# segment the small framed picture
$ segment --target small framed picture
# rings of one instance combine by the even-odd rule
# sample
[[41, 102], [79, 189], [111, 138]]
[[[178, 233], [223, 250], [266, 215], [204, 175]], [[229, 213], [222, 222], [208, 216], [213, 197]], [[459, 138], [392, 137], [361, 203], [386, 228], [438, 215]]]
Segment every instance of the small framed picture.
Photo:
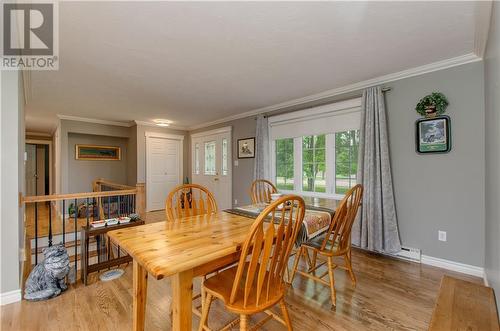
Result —
[[448, 153], [451, 149], [451, 135], [450, 118], [447, 116], [440, 116], [438, 117], [420, 119], [416, 121], [416, 150], [418, 154], [441, 153]]
[[250, 158], [254, 158], [255, 156], [255, 137], [251, 138], [238, 139], [237, 143], [238, 149], [238, 158], [241, 159]]

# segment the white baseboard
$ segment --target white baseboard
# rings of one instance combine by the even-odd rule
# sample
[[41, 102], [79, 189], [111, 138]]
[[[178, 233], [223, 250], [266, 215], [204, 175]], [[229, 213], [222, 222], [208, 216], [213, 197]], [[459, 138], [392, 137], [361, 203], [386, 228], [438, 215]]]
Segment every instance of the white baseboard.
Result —
[[424, 264], [439, 267], [445, 269], [462, 273], [478, 277], [485, 279], [484, 268], [475, 266], [438, 258], [425, 255], [421, 255], [421, 263]]
[[20, 288], [19, 290], [15, 290], [3, 293], [0, 293], [0, 305], [5, 305], [16, 302], [21, 301], [22, 297]]

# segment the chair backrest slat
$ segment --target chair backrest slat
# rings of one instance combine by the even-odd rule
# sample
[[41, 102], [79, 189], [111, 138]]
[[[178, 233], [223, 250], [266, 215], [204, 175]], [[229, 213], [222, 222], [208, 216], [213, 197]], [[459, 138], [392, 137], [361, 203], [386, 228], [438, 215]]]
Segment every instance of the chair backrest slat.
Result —
[[332, 250], [335, 248], [339, 250], [347, 249], [350, 245], [351, 232], [352, 226], [356, 217], [361, 201], [363, 193], [363, 185], [357, 184], [347, 192], [344, 198], [335, 212], [334, 218], [331, 223], [322, 245], [321, 249], [324, 250], [327, 246], [329, 241], [337, 244], [335, 245], [331, 245], [330, 249]]
[[185, 217], [214, 213], [218, 210], [216, 201], [212, 193], [206, 188], [197, 184], [186, 184], [175, 187], [169, 194], [166, 201], [166, 214], [168, 222]]
[[267, 203], [271, 202], [271, 193], [277, 193], [277, 190], [273, 183], [267, 180], [261, 179], [256, 179], [252, 184], [251, 189], [251, 193], [252, 203]]
[[[270, 205], [257, 217], [243, 246], [229, 301], [233, 303], [237, 300], [242, 300], [245, 307], [253, 306], [257, 307], [269, 300], [271, 293], [276, 293], [277, 289], [283, 289], [283, 277], [293, 244], [295, 241], [304, 217], [305, 208], [303, 199], [295, 195], [288, 195], [281, 198]], [[249, 298], [255, 296], [255, 302], [249, 302]]]

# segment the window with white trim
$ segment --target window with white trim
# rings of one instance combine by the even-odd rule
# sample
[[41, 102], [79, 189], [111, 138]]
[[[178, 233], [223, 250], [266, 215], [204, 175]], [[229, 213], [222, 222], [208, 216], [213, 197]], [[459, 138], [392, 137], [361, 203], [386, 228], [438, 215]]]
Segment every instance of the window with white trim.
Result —
[[195, 163], [195, 174], [199, 174], [200, 172], [200, 167], [199, 150], [199, 145], [197, 142], [195, 145], [194, 157]]
[[205, 142], [205, 151], [204, 155], [205, 159], [205, 169], [204, 174], [207, 175], [216, 175], [216, 163], [215, 165], [216, 159], [215, 161], [216, 155], [216, 142], [214, 141], [208, 141], [210, 142]]
[[360, 99], [353, 99], [328, 105], [276, 116], [269, 118], [269, 126], [271, 149], [271, 168], [272, 178], [278, 190], [287, 193], [295, 193], [308, 196], [339, 197], [345, 194], [349, 188], [353, 187], [358, 182], [356, 177], [359, 140], [360, 108], [361, 104]]
[[228, 176], [228, 157], [227, 159], [228, 151], [228, 143], [226, 138], [223, 138], [222, 141], [222, 175], [226, 176], [227, 174]]

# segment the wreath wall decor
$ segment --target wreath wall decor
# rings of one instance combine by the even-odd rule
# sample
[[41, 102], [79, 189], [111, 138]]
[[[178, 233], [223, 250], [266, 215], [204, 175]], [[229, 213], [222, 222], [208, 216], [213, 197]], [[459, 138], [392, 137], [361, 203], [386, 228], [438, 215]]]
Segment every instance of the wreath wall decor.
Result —
[[423, 116], [428, 118], [432, 118], [444, 114], [449, 103], [445, 95], [439, 92], [434, 92], [422, 98], [418, 103], [415, 109], [417, 113]]

